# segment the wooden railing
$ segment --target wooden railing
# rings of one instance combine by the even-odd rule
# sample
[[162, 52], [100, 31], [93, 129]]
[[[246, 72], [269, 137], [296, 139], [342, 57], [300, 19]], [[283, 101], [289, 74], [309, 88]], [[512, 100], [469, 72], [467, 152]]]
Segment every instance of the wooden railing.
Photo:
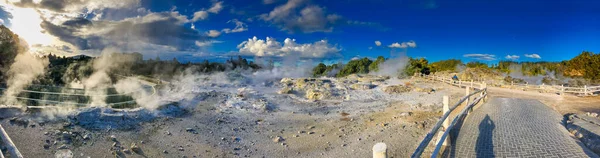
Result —
[[[563, 85], [557, 86], [559, 85], [547, 85], [543, 84], [539, 85], [525, 84], [520, 84], [510, 83], [510, 88], [521, 89], [534, 90], [538, 90], [550, 93], [554, 93], [565, 94], [565, 93], [570, 94], [581, 96], [591, 96], [600, 93], [600, 86], [594, 86], [572, 87], [566, 87]], [[468, 81], [454, 80], [447, 76], [426, 75], [422, 76], [427, 79], [439, 81], [463, 87], [473, 83], [470, 87], [477, 87], [484, 82], [475, 82], [472, 80]]]
[[[471, 81], [467, 82], [461, 81], [456, 81], [451, 79], [447, 79], [442, 77], [430, 76], [425, 77], [433, 80], [442, 82], [462, 88], [464, 87], [466, 92], [466, 96], [462, 98], [453, 106], [449, 108], [449, 97], [444, 95], [443, 100], [443, 115], [436, 124], [421, 142], [411, 157], [416, 158], [420, 157], [433, 139], [435, 135], [438, 135], [438, 141], [435, 145], [435, 148], [431, 156], [432, 157], [437, 157], [445, 151], [450, 145], [450, 131], [466, 116], [470, 113], [473, 109], [478, 107], [486, 101], [487, 95], [487, 87], [486, 83], [482, 82], [477, 82]], [[465, 105], [461, 111], [452, 119], [448, 119], [451, 113], [461, 105]], [[469, 93], [472, 88], [476, 91], [472, 93]], [[471, 100], [472, 97], [475, 97], [475, 100]]]

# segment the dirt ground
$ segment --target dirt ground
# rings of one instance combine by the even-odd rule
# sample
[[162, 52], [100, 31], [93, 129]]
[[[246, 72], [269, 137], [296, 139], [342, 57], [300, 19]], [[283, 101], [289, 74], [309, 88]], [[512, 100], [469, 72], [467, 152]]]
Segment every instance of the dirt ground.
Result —
[[[388, 157], [409, 157], [426, 134], [441, 116], [441, 96], [450, 95], [452, 106], [466, 92], [462, 89], [439, 83], [415, 81], [414, 84], [430, 85], [441, 91], [432, 94], [420, 93], [414, 96], [432, 100], [437, 103], [431, 107], [424, 107], [420, 105], [409, 105], [410, 100], [404, 101], [325, 102], [293, 102], [287, 107], [282, 107], [272, 112], [257, 113], [235, 110], [224, 110], [214, 107], [221, 101], [217, 98], [205, 100], [178, 116], [156, 118], [151, 121], [141, 122], [132, 129], [90, 129], [79, 125], [71, 119], [60, 119], [49, 121], [35, 121], [24, 115], [16, 118], [2, 115], [1, 123], [25, 157], [54, 157], [58, 155], [71, 155], [75, 157], [144, 157], [370, 157], [372, 145], [382, 141], [388, 145]], [[581, 97], [514, 90], [490, 87], [489, 94], [493, 97], [509, 97], [538, 99], [563, 114], [571, 113], [600, 112], [600, 97]]]
[[411, 84], [436, 87], [436, 92], [431, 94], [419, 92], [399, 96], [408, 100], [394, 100], [396, 101], [374, 100], [343, 102], [338, 101], [324, 102], [283, 102], [290, 104], [271, 112], [251, 112], [240, 110], [224, 110], [214, 106], [223, 102], [218, 97], [206, 99], [179, 115], [170, 117], [161, 117], [145, 122], [141, 122], [132, 129], [92, 129], [82, 126], [71, 118], [48, 121], [37, 121], [26, 114], [17, 117], [5, 116], [0, 123], [6, 130], [25, 157], [54, 157], [58, 155], [66, 155], [76, 157], [143, 157], [372, 157], [372, 145], [382, 141], [388, 145], [388, 157], [409, 157], [426, 134], [441, 116], [441, 95], [451, 95], [451, 102], [455, 102], [464, 94], [463, 90], [440, 83], [427, 83], [416, 81]]

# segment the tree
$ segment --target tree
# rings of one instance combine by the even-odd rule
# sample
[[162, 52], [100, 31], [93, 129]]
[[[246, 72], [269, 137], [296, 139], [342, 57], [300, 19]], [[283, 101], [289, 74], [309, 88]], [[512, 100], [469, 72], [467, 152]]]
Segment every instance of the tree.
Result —
[[326, 74], [327, 66], [325, 65], [326, 64], [320, 63], [312, 70], [313, 77], [317, 77], [321, 76], [326, 75], [325, 72]]
[[14, 59], [18, 53], [25, 51], [26, 48], [24, 47], [19, 39], [18, 35], [14, 34], [11, 30], [7, 28], [3, 25], [0, 25], [0, 82], [4, 82], [4, 78], [5, 79], [3, 75], [7, 72], [11, 64], [13, 63]]
[[369, 71], [371, 72], [375, 72], [379, 71], [379, 66], [380, 64], [385, 62], [385, 58], [382, 56], [378, 56], [376, 60], [372, 63], [369, 66]]
[[349, 75], [358, 73], [363, 74], [369, 73], [369, 66], [373, 61], [367, 58], [363, 58], [361, 59], [355, 60], [351, 60], [348, 64], [344, 66], [336, 76], [339, 77], [344, 77]]
[[429, 74], [430, 73], [430, 69], [428, 64], [428, 60], [424, 59], [426, 58], [413, 59], [415, 58], [410, 58], [409, 61], [409, 63], [405, 69], [405, 71], [404, 71], [407, 76], [411, 76], [413, 75], [417, 72], [425, 74]]
[[441, 60], [430, 64], [429, 67], [430, 67], [432, 72], [450, 71], [455, 72], [458, 65], [462, 65], [463, 64], [461, 60], [454, 59], [450, 59], [448, 60]]

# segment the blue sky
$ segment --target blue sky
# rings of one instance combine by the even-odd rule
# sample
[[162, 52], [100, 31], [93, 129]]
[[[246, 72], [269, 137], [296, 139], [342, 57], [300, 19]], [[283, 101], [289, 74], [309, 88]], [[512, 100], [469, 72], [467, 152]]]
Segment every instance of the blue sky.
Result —
[[[239, 0], [179, 1], [114, 0], [117, 5], [98, 5], [86, 0], [80, 4], [64, 3], [62, 7], [50, 6], [42, 0], [38, 3], [24, 1], [4, 4], [0, 17], [10, 29], [11, 20], [11, 8], [32, 8], [40, 12], [42, 31], [59, 40], [53, 44], [35, 45], [46, 51], [63, 51], [67, 54], [98, 54], [108, 49], [129, 52], [135, 51], [143, 53], [146, 57], [177, 58], [181, 61], [196, 61], [205, 59], [226, 58], [237, 55], [251, 56], [306, 58], [315, 60], [328, 59], [348, 60], [355, 57], [389, 56], [399, 52], [405, 52], [412, 57], [424, 57], [432, 61], [454, 58], [466, 61], [475, 60], [491, 63], [501, 60], [532, 61], [558, 61], [570, 59], [583, 51], [600, 52], [600, 0], [586, 0], [561, 1], [467, 0], [458, 1], [438, 0], [374, 0], [370, 1], [354, 0], [319, 1], [313, 0], [271, 0], [255, 1]], [[84, 25], [68, 25], [76, 22], [86, 23]], [[381, 45], [377, 46], [375, 41], [380, 41]], [[268, 36], [271, 42], [266, 42]]]

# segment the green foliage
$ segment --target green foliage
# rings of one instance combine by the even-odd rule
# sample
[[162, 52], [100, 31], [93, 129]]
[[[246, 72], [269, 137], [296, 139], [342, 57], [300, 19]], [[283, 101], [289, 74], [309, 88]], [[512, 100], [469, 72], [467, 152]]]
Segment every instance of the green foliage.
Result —
[[593, 80], [600, 80], [600, 54], [596, 54], [591, 52], [584, 51], [584, 52], [563, 64], [567, 67], [565, 72], [565, 76], [580, 77]]
[[430, 69], [428, 64], [428, 60], [427, 60], [424, 58], [414, 59], [416, 58], [410, 58], [409, 61], [409, 63], [405, 69], [404, 73], [408, 76], [411, 76], [418, 72], [425, 74], [429, 74], [430, 73]]
[[489, 68], [487, 64], [477, 61], [470, 61], [472, 62], [468, 62], [466, 65], [466, 67], [471, 68], [482, 68], [486, 69]]
[[312, 72], [312, 76], [315, 77], [323, 76], [326, 72], [327, 70], [327, 66], [325, 64], [321, 63], [320, 63], [314, 68], [313, 68]]
[[376, 60], [372, 63], [369, 66], [369, 71], [374, 72], [380, 71], [379, 70], [379, 65], [384, 62], [385, 62], [386, 59], [382, 56], [378, 56]]
[[462, 61], [460, 60], [454, 59], [450, 59], [448, 60], [441, 60], [430, 64], [431, 71], [434, 72], [449, 71], [456, 72], [456, 68], [457, 66], [462, 64]]
[[14, 59], [19, 52], [22, 52], [26, 49], [20, 45], [21, 43], [18, 36], [10, 31], [10, 30], [3, 25], [0, 25], [0, 82], [5, 82], [6, 77], [5, 79], [4, 75], [8, 70]]
[[347, 76], [351, 74], [357, 74], [355, 73], [364, 74], [369, 73], [369, 66], [372, 62], [374, 62], [367, 58], [363, 58], [358, 60], [353, 60], [349, 62], [344, 66], [336, 76], [339, 77], [343, 77]]

